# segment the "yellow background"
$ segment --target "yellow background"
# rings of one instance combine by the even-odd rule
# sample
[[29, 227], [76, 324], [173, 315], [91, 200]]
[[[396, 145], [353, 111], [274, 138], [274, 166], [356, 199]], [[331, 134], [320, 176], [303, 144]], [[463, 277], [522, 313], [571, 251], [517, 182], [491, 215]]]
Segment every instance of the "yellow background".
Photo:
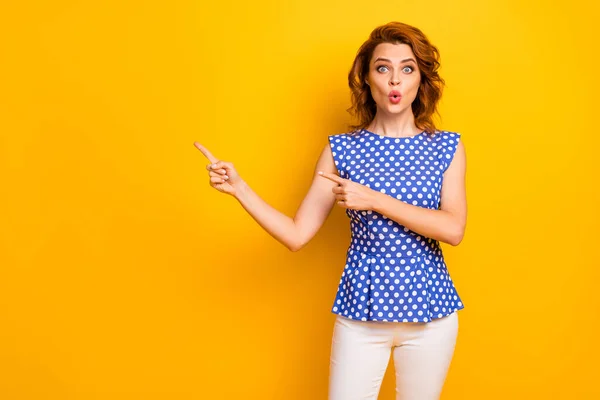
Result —
[[[598, 8], [592, 1], [447, 1], [417, 2], [299, 1], [218, 2], [184, 1], [53, 1], [4, 1], [0, 7], [0, 159], [2, 196], [0, 202], [0, 399], [326, 399], [333, 316], [330, 312], [349, 241], [348, 219], [338, 206], [314, 239], [300, 252], [292, 253], [266, 233], [234, 199], [209, 187], [205, 159], [192, 143], [198, 140], [219, 158], [234, 162], [242, 177], [272, 206], [292, 217], [311, 183], [314, 165], [328, 134], [347, 131], [349, 99], [346, 76], [358, 48], [375, 26], [396, 20], [420, 27], [442, 53], [442, 75], [448, 83], [441, 104], [441, 129], [462, 133], [467, 152], [468, 223], [465, 238], [458, 248], [443, 244], [451, 275], [463, 300], [457, 346], [442, 399], [599, 399], [599, 323], [599, 134], [594, 128], [598, 113]], [[394, 399], [394, 371], [390, 362], [379, 399]]]

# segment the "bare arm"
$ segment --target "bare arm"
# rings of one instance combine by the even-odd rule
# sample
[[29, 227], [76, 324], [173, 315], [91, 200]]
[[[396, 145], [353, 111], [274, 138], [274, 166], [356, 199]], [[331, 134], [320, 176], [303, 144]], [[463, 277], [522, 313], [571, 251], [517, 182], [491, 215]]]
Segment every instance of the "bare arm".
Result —
[[256, 222], [272, 236], [292, 251], [298, 251], [308, 243], [315, 235], [323, 224], [330, 212], [335, 201], [335, 196], [332, 190], [336, 183], [321, 178], [316, 172], [323, 171], [333, 173], [337, 172], [329, 144], [326, 144], [317, 162], [313, 176], [313, 181], [309, 190], [295, 216], [291, 218], [272, 207], [266, 202], [244, 182], [240, 186], [236, 191], [235, 197]]
[[466, 156], [463, 141], [459, 141], [454, 158], [444, 174], [441, 192], [440, 210], [433, 210], [409, 204], [380, 192], [375, 192], [375, 197], [373, 209], [378, 212], [416, 232], [428, 237], [457, 246], [462, 240], [466, 227], [467, 209], [465, 184]]

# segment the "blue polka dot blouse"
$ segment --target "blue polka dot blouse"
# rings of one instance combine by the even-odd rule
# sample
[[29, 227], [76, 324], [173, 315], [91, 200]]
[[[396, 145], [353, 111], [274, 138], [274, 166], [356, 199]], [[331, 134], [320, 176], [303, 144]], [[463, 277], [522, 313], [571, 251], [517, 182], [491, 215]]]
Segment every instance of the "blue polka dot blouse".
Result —
[[[409, 322], [426, 322], [446, 316], [464, 307], [447, 269], [439, 241], [423, 236], [374, 211], [346, 209], [346, 214], [350, 218], [351, 238], [346, 255], [346, 260], [332, 309], [333, 313], [352, 319], [367, 321]], [[395, 138], [378, 135], [363, 128], [353, 132], [327, 136], [340, 177], [351, 180], [410, 204], [431, 209], [439, 209], [443, 174], [449, 166], [458, 145], [460, 133], [439, 131], [432, 135], [425, 132], [410, 137]]]

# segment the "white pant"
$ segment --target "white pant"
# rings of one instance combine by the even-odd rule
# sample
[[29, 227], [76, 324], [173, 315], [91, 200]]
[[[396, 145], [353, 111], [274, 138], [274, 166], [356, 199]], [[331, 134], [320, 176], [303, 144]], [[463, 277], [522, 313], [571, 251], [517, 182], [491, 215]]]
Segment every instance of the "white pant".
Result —
[[396, 400], [438, 400], [452, 359], [458, 333], [458, 315], [456, 311], [448, 316], [427, 322], [393, 322], [353, 320], [339, 315], [336, 316], [332, 341], [329, 377], [329, 400], [352, 400], [377, 399], [383, 378], [392, 352], [394, 361], [396, 380]]

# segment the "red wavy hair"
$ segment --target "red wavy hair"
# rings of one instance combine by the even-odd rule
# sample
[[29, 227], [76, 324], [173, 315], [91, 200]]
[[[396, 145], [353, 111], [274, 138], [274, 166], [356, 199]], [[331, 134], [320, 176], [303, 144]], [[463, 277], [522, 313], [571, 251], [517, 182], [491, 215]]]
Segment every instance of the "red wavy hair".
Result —
[[376, 104], [365, 81], [368, 75], [370, 62], [375, 48], [381, 43], [406, 44], [410, 46], [416, 58], [421, 76], [421, 80], [417, 96], [411, 105], [415, 121], [415, 125], [429, 134], [433, 134], [437, 131], [433, 119], [433, 114], [439, 114], [437, 106], [446, 82], [437, 74], [440, 66], [440, 55], [437, 47], [430, 43], [422, 31], [415, 27], [399, 22], [390, 22], [374, 29], [367, 40], [360, 46], [348, 76], [348, 81], [351, 92], [352, 106], [346, 110], [358, 120], [357, 124], [349, 124], [350, 129], [357, 131], [369, 125], [375, 116], [376, 110]]

